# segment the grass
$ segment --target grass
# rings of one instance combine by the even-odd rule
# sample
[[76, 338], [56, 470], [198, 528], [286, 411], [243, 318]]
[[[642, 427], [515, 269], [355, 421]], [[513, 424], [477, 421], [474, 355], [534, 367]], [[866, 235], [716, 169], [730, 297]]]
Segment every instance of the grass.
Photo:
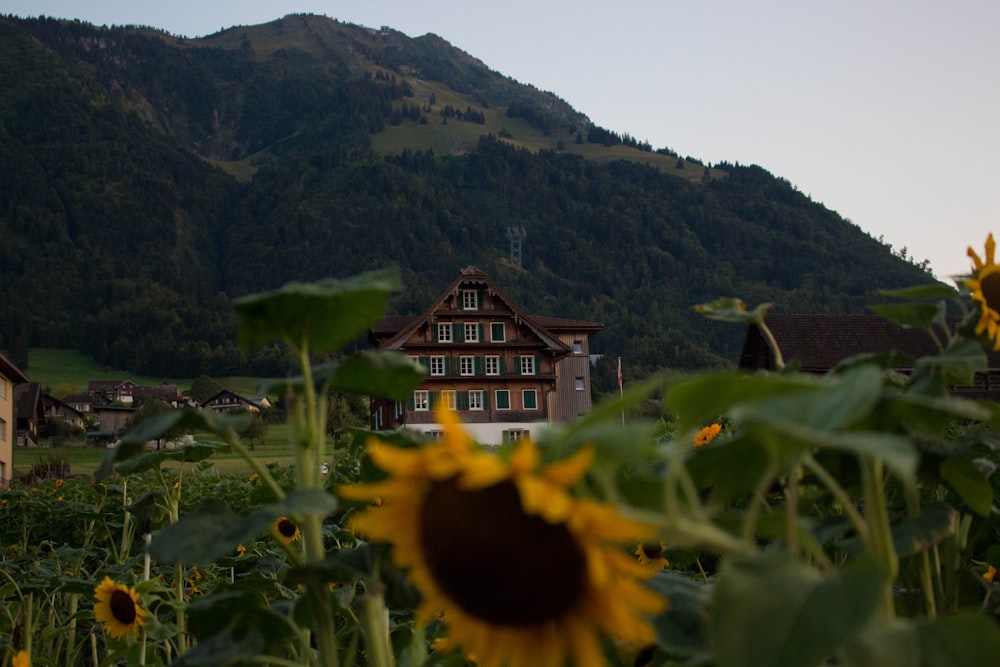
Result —
[[[51, 391], [61, 387], [70, 389], [74, 392], [86, 392], [89, 380], [129, 379], [140, 385], [154, 385], [164, 383], [176, 385], [180, 392], [190, 388], [193, 378], [165, 377], [157, 377], [134, 374], [124, 370], [113, 369], [98, 362], [91, 357], [74, 350], [42, 348], [30, 348], [26, 373], [32, 381], [37, 382]], [[259, 378], [245, 376], [232, 376], [213, 379], [223, 387], [244, 396], [251, 396], [259, 394]]]
[[[14, 447], [14, 462], [15, 475], [27, 474], [34, 464], [46, 464], [68, 461], [72, 475], [93, 475], [108, 450], [104, 448], [84, 447], [43, 447], [36, 448]], [[287, 424], [268, 425], [266, 434], [254, 447], [253, 456], [265, 463], [275, 463], [281, 465], [292, 464], [292, 450], [289, 438], [289, 428]], [[219, 475], [250, 473], [251, 469], [248, 463], [234, 452], [215, 455], [207, 462]]]

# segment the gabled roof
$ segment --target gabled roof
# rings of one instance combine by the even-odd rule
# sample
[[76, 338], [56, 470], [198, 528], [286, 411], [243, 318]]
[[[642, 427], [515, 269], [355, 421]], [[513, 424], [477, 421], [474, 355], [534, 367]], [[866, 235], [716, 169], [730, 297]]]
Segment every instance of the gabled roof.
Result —
[[467, 267], [460, 270], [460, 274], [434, 301], [420, 316], [386, 316], [372, 328], [371, 333], [376, 336], [392, 336], [382, 345], [382, 349], [397, 350], [419, 329], [431, 320], [446, 298], [457, 293], [463, 287], [484, 287], [492, 294], [500, 299], [514, 314], [516, 322], [524, 323], [546, 346], [549, 350], [561, 353], [569, 353], [569, 348], [553, 334], [551, 330], [568, 329], [597, 332], [604, 327], [597, 323], [542, 316], [534, 316], [526, 314], [504, 293], [488, 275], [474, 267]]
[[14, 384], [16, 384], [29, 381], [29, 377], [10, 361], [7, 357], [0, 353], [0, 376], [5, 377]]
[[[936, 343], [925, 330], [914, 328], [904, 328], [875, 315], [789, 315], [769, 314], [766, 319], [767, 326], [772, 333], [786, 362], [797, 361], [802, 371], [827, 371], [849, 356], [867, 353], [886, 353], [893, 349], [903, 352], [915, 359], [939, 354]], [[747, 331], [739, 364], [743, 368], [756, 367], [754, 354], [766, 345], [758, 328], [752, 325]], [[989, 368], [1000, 368], [1000, 354], [988, 353]]]
[[41, 385], [37, 382], [24, 382], [15, 386], [14, 391], [14, 413], [18, 421], [30, 419], [32, 416], [39, 417], [44, 417], [44, 410], [40, 402], [41, 390]]

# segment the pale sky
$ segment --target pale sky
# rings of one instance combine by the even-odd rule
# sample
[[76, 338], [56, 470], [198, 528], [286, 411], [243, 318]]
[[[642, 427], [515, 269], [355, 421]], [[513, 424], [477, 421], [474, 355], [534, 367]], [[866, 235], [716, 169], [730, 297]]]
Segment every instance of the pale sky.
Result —
[[0, 14], [81, 19], [99, 25], [145, 24], [188, 37], [203, 36], [231, 26], [264, 23], [291, 13], [312, 13], [372, 27], [387, 25], [414, 38], [432, 31], [500, 73], [558, 95], [598, 125], [710, 163], [725, 161], [759, 165], [898, 249], [905, 247], [916, 260], [930, 259], [933, 272], [943, 280], [971, 269], [965, 250], [971, 244], [981, 252], [987, 233], [1000, 231], [1000, 6], [996, 0], [771, 0], [747, 1], [606, 0], [512, 0], [494, 4], [433, 0], [0, 0]]

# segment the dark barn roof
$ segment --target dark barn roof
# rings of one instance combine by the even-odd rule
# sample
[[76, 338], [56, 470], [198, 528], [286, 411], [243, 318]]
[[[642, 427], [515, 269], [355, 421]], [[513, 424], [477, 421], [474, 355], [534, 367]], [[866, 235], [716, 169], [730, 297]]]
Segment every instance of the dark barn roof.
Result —
[[[825, 372], [850, 356], [867, 353], [886, 353], [894, 349], [905, 353], [914, 359], [939, 354], [936, 343], [925, 330], [913, 328], [904, 328], [875, 315], [773, 315], [767, 315], [766, 322], [776, 341], [786, 363], [796, 361], [803, 372]], [[763, 368], [774, 369], [773, 359], [762, 334], [756, 326], [750, 326], [747, 331], [739, 363], [740, 368], [758, 369]], [[990, 368], [1000, 368], [1000, 354], [990, 352], [988, 356]]]

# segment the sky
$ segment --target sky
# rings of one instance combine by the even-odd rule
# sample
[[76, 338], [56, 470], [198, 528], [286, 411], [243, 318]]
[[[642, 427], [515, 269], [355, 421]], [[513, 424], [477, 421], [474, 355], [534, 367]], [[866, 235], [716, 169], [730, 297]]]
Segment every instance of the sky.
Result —
[[970, 271], [969, 245], [982, 254], [987, 233], [1000, 230], [1000, 3], [995, 0], [761, 0], [704, 0], [697, 2], [670, 0], [513, 0], [487, 4], [434, 0], [0, 0], [0, 14], [75, 18], [99, 25], [147, 25], [188, 37], [204, 36], [228, 27], [264, 23], [291, 13], [311, 13], [371, 27], [388, 26], [413, 37], [433, 32], [503, 74], [559, 96], [598, 125], [712, 164], [722, 162], [759, 165], [868, 232], [918, 262], [928, 259], [934, 275], [947, 282]]

